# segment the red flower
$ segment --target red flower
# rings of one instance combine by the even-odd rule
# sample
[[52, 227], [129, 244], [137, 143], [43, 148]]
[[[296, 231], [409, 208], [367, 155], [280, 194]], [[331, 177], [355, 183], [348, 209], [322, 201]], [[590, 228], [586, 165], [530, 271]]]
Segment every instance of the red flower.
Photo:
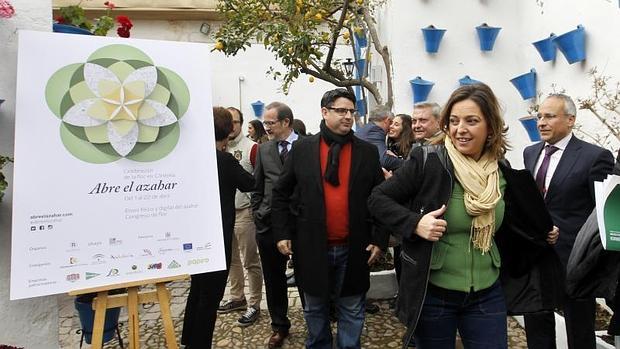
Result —
[[9, 0], [0, 0], [0, 18], [11, 18], [15, 13], [15, 11], [13, 7], [8, 1]]
[[130, 29], [134, 26], [133, 25], [131, 21], [127, 16], [120, 15], [116, 17], [116, 21], [118, 22], [121, 27], [126, 27], [124, 28]]
[[115, 4], [114, 3], [110, 1], [106, 1], [104, 4], [108, 9], [113, 10], [115, 8]]
[[55, 21], [59, 24], [66, 24], [66, 20], [61, 16], [59, 16], [55, 18]]
[[119, 37], [128, 38], [130, 37], [130, 32], [129, 28], [122, 26], [117, 29], [117, 33]]

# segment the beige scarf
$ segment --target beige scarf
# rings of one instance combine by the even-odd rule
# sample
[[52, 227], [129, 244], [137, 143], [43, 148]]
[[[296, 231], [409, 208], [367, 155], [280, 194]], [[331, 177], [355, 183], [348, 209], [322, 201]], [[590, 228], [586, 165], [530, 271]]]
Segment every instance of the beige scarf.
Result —
[[445, 146], [449, 156], [454, 166], [456, 177], [464, 189], [464, 201], [467, 213], [473, 217], [470, 235], [474, 247], [484, 253], [489, 251], [492, 245], [492, 241], [495, 230], [495, 207], [501, 197], [501, 193], [499, 185], [499, 174], [498, 161], [485, 152], [478, 161], [461, 153], [455, 148], [448, 135], [445, 136]]

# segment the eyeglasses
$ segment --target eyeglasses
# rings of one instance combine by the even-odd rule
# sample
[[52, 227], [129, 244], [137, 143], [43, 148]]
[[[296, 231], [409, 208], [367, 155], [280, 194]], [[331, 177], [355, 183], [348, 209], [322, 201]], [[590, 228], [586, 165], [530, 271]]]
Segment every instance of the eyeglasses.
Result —
[[279, 120], [277, 121], [263, 121], [262, 123], [264, 126], [271, 127], [275, 125], [277, 123], [281, 121]]
[[356, 111], [356, 109], [341, 108], [327, 107], [325, 108], [331, 110], [335, 111], [338, 114], [342, 116], [346, 115], [348, 111], [352, 116]]
[[[538, 120], [550, 121], [558, 117], [560, 115], [547, 113], [545, 114], [539, 113], [535, 115]], [[563, 115], [567, 116], [571, 116], [572, 115], [566, 114]]]

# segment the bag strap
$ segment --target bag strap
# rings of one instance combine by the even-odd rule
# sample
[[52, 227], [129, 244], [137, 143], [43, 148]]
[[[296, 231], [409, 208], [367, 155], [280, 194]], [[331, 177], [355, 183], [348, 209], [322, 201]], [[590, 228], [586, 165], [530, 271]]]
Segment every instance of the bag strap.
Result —
[[434, 145], [426, 145], [421, 147], [423, 152], [423, 168], [425, 168], [426, 162], [429, 154], [433, 153], [437, 154], [440, 161], [444, 168], [449, 169], [451, 165], [448, 160], [448, 155], [445, 146], [436, 144]]

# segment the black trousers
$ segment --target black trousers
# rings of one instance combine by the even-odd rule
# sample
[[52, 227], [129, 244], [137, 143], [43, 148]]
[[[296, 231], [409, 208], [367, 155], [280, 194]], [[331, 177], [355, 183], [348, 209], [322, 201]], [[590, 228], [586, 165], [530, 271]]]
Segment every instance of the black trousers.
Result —
[[[596, 349], [595, 324], [595, 299], [590, 299], [576, 300], [565, 296], [564, 301], [564, 318], [566, 322], [566, 329], [569, 349]], [[524, 315], [528, 349], [556, 349], [555, 324], [554, 312], [548, 311]]]
[[401, 247], [402, 246], [398, 245], [393, 247], [394, 254], [393, 258], [396, 275], [397, 281], [400, 285], [400, 279], [402, 267], [401, 256]]
[[230, 268], [233, 225], [224, 228], [223, 238], [224, 242], [226, 270], [211, 272], [192, 275], [189, 294], [187, 299], [182, 332], [181, 343], [191, 349], [198, 348], [211, 348], [215, 324], [217, 317], [217, 310], [224, 294]]
[[256, 240], [260, 256], [263, 273], [268, 308], [272, 322], [271, 324], [273, 331], [288, 332], [291, 325], [288, 315], [288, 293], [286, 279], [286, 266], [288, 257], [280, 253], [278, 249], [271, 230], [265, 232], [256, 234]]
[[228, 274], [228, 270], [197, 274], [191, 276], [191, 284], [185, 311], [181, 343], [192, 348], [211, 348], [214, 329], [217, 316], [217, 310], [220, 302], [223, 297], [226, 285]]

